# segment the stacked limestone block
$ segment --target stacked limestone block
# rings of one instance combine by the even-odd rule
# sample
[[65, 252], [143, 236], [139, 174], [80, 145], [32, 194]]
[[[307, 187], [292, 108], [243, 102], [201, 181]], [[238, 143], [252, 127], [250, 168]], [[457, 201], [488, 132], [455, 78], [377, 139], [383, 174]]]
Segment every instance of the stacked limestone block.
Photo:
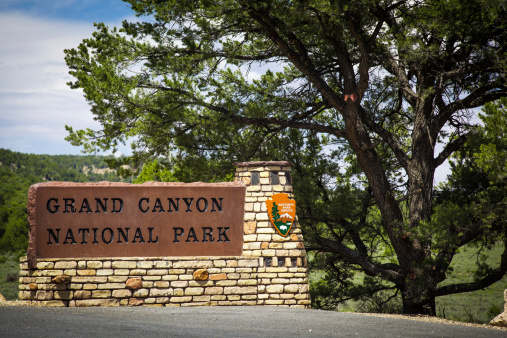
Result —
[[222, 257], [158, 257], [98, 258], [76, 259], [71, 258], [47, 259], [38, 259], [36, 269], [30, 269], [26, 257], [21, 258], [20, 287], [19, 299], [33, 305], [77, 307], [94, 306], [192, 306], [237, 305], [274, 305], [304, 308], [310, 307], [306, 258], [301, 231], [296, 222], [287, 237], [280, 236], [269, 222], [265, 200], [275, 193], [283, 192], [292, 197], [292, 191], [289, 162], [252, 162], [238, 164], [236, 179], [244, 182], [247, 188], [242, 256]]
[[293, 225], [288, 236], [284, 237], [278, 234], [275, 228], [270, 222], [265, 201], [275, 194], [280, 193], [286, 193], [290, 199], [294, 199], [290, 172], [291, 168], [291, 162], [252, 162], [236, 163], [237, 168], [235, 180], [243, 182], [247, 187], [245, 210], [245, 230], [243, 252], [246, 255], [259, 258], [258, 277], [258, 305], [284, 305], [310, 307], [308, 284], [308, 276], [306, 256], [301, 230], [297, 221]]
[[72, 259], [50, 259], [38, 260], [37, 269], [29, 269], [26, 257], [21, 259], [20, 298], [34, 305], [79, 307], [92, 306], [120, 306], [133, 305], [156, 306], [201, 306], [224, 305], [257, 305], [257, 273], [258, 259], [235, 257], [194, 257], [142, 258]]

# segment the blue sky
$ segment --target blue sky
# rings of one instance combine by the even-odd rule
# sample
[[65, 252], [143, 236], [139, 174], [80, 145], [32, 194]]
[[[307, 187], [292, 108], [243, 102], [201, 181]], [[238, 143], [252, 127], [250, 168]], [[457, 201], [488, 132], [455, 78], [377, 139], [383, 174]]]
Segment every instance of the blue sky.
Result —
[[19, 12], [34, 17], [39, 18], [65, 20], [74, 22], [81, 21], [88, 23], [93, 22], [103, 22], [120, 20], [125, 17], [131, 15], [131, 11], [126, 3], [120, 0], [27, 0], [0, 0], [0, 12]]
[[[122, 20], [135, 18], [127, 4], [119, 0], [0, 0], [0, 147], [20, 152], [42, 154], [79, 154], [82, 149], [72, 146], [63, 139], [67, 134], [64, 125], [70, 125], [77, 129], [98, 127], [83, 96], [81, 91], [70, 89], [65, 83], [72, 80], [64, 61], [63, 49], [76, 47], [82, 40], [91, 36], [94, 22], [104, 22], [110, 26], [119, 26]], [[123, 151], [129, 151], [127, 146]]]
[[127, 4], [119, 0], [26, 0], [0, 0], [0, 12], [19, 12], [33, 17], [49, 19], [61, 19], [73, 22], [80, 21], [87, 23], [97, 22], [116, 21], [128, 16], [132, 13]]

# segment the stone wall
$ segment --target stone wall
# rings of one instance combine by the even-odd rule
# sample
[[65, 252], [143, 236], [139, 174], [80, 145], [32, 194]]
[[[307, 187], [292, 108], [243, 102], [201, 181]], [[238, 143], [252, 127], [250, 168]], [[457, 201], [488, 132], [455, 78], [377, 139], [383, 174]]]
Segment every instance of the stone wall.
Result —
[[130, 305], [157, 306], [261, 305], [273, 305], [310, 308], [306, 256], [302, 234], [296, 221], [287, 237], [280, 236], [269, 222], [265, 200], [275, 193], [286, 193], [292, 198], [290, 162], [250, 162], [237, 164], [236, 181], [241, 181], [247, 186], [244, 225], [243, 250], [242, 256], [220, 257], [157, 257], [66, 259], [38, 259], [36, 269], [30, 269], [26, 257], [21, 258], [20, 292], [19, 298], [28, 303], [45, 306], [126, 306]]

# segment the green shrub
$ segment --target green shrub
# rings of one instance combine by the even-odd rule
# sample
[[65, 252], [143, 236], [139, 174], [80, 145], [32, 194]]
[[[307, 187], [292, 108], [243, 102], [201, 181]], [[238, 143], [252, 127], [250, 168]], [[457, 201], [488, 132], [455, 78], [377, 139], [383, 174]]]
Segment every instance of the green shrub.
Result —
[[503, 308], [501, 306], [497, 305], [492, 305], [494, 306], [491, 306], [487, 313], [487, 316], [489, 321], [497, 316], [501, 313], [503, 312]]
[[19, 272], [10, 272], [6, 275], [5, 280], [5, 282], [9, 283], [10, 282], [17, 282], [19, 279]]

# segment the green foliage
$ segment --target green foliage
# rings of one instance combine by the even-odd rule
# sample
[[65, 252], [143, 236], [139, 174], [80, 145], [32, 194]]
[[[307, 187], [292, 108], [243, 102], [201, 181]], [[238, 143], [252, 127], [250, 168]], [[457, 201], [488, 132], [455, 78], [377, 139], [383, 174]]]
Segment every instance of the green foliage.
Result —
[[[504, 265], [507, 258], [504, 250], [507, 230], [507, 178], [505, 174], [505, 162], [507, 151], [507, 140], [505, 136], [507, 121], [506, 98], [486, 105], [480, 115], [483, 124], [475, 127], [464, 148], [454, 156], [451, 162], [452, 173], [448, 182], [440, 187], [436, 194], [435, 213], [432, 221], [447, 228], [446, 237], [441, 242], [442, 247], [449, 246], [458, 253], [448, 270], [448, 279], [441, 284], [446, 285], [461, 282], [475, 283], [489, 275], [500, 275], [503, 279], [490, 287], [469, 293], [444, 296], [436, 300], [440, 316], [445, 316], [449, 319], [487, 323], [497, 314], [495, 310], [503, 305], [502, 293], [507, 286], [507, 277], [499, 272], [499, 266]], [[459, 243], [467, 240], [466, 250], [459, 249]], [[466, 234], [477, 232], [478, 236], [467, 238]]]
[[158, 182], [170, 182], [175, 181], [175, 177], [171, 170], [163, 166], [157, 159], [151, 162], [145, 163], [139, 175], [134, 181], [133, 183], [142, 183], [151, 181]]
[[488, 316], [486, 317], [492, 319], [494, 318], [503, 312], [503, 307], [502, 307], [499, 305], [492, 305], [489, 309], [486, 315]]
[[[472, 292], [449, 295], [436, 298], [437, 316], [448, 319], [466, 322], [487, 323], [502, 311], [504, 302], [503, 297], [504, 290], [507, 289], [507, 276], [504, 276], [500, 281], [486, 288]], [[490, 250], [488, 255], [483, 255], [477, 256], [477, 249], [473, 246], [467, 247], [461, 250], [454, 258], [449, 271], [447, 280], [442, 283], [446, 285], [473, 282], [478, 262], [484, 262], [491, 266], [497, 266], [500, 262], [500, 257], [503, 250], [502, 246], [497, 245]]]
[[486, 104], [480, 117], [485, 126], [477, 126], [474, 137], [469, 141], [474, 149], [474, 155], [477, 165], [483, 172], [487, 174], [491, 184], [507, 181], [507, 122], [504, 115], [507, 111], [507, 96], [497, 101]]
[[19, 273], [20, 269], [19, 260], [19, 255], [11, 252], [12, 253], [8, 253], [0, 254], [0, 293], [8, 300], [14, 300], [18, 298], [19, 286]]
[[[498, 167], [493, 165], [491, 156], [506, 157], [507, 149], [507, 138], [505, 138], [504, 131], [507, 124], [506, 113], [502, 101], [486, 105], [484, 109], [485, 114], [480, 116], [483, 121], [484, 126], [477, 126], [462, 151], [456, 154], [451, 162], [452, 173], [447, 184], [443, 185], [436, 195], [435, 212], [433, 222], [448, 229], [446, 238], [441, 241], [442, 245], [458, 248], [461, 241], [466, 241], [478, 247], [480, 253], [486, 254], [497, 243], [502, 243], [506, 241], [507, 225], [507, 178], [503, 172], [505, 161], [498, 162]], [[479, 262], [475, 278], [480, 279], [493, 272], [493, 268]], [[492, 145], [498, 151], [488, 152], [484, 145]], [[465, 234], [475, 232], [479, 235], [472, 238], [466, 238]]]
[[106, 157], [100, 156], [43, 155], [23, 154], [0, 148], [0, 197], [0, 252], [17, 252], [21, 250], [26, 251], [28, 243], [28, 226], [26, 206], [28, 189], [31, 185], [42, 182], [53, 181], [88, 182], [107, 181], [119, 181], [120, 179], [113, 171], [109, 170], [105, 161]]

